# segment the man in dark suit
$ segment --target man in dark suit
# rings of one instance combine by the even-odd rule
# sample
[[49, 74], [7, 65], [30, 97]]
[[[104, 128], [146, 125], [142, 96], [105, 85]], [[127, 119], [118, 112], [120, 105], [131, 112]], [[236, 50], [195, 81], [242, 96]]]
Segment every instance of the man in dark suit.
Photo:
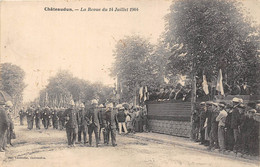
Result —
[[5, 148], [5, 139], [8, 126], [8, 119], [7, 114], [4, 107], [4, 103], [2, 102], [0, 102], [0, 152], [4, 152]]
[[27, 120], [28, 128], [29, 130], [33, 129], [34, 115], [34, 110], [32, 106], [28, 108], [26, 112], [27, 114]]
[[24, 125], [23, 121], [25, 114], [24, 106], [19, 112], [20, 121], [20, 125]]
[[78, 132], [78, 119], [76, 110], [74, 108], [75, 104], [73, 100], [71, 100], [69, 105], [70, 105], [68, 109], [65, 110], [64, 115], [66, 121], [67, 121], [65, 125], [66, 129], [67, 137], [68, 141], [68, 145], [71, 146], [75, 146], [76, 137]]
[[89, 109], [87, 114], [90, 121], [90, 124], [88, 128], [89, 134], [89, 143], [91, 147], [92, 145], [92, 134], [94, 131], [95, 135], [96, 143], [96, 147], [98, 147], [99, 141], [99, 137], [98, 133], [100, 125], [100, 118], [101, 118], [100, 114], [100, 110], [98, 108], [98, 101], [94, 99], [94, 100], [91, 101], [92, 107]]
[[49, 129], [48, 128], [50, 124], [51, 113], [49, 112], [51, 112], [49, 107], [48, 106], [46, 107], [45, 108], [42, 113], [42, 122], [44, 126], [45, 129]]
[[107, 106], [105, 114], [105, 119], [104, 117], [105, 123], [104, 122], [105, 126], [105, 132], [106, 132], [104, 136], [106, 143], [107, 144], [109, 144], [109, 138], [111, 134], [112, 145], [115, 146], [113, 147], [117, 146], [116, 141], [116, 125], [118, 122], [117, 118], [116, 111], [117, 110], [113, 109], [113, 105], [114, 104], [111, 103], [107, 104]]
[[81, 103], [80, 106], [80, 110], [77, 112], [78, 116], [78, 142], [81, 143], [81, 137], [83, 132], [83, 136], [84, 146], [87, 142], [88, 144], [87, 137], [88, 128], [89, 120], [87, 116], [86, 117], [85, 107], [83, 103]]

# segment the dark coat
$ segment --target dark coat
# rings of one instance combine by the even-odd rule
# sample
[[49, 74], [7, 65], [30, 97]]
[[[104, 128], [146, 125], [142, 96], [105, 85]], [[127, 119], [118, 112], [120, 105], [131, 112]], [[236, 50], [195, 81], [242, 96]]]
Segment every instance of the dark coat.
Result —
[[78, 120], [77, 113], [74, 109], [68, 108], [70, 109], [66, 109], [64, 113], [64, 116], [67, 121], [67, 124], [66, 122], [65, 127], [70, 129], [71, 128], [77, 128], [78, 126]]
[[109, 111], [111, 110], [105, 112], [105, 116], [104, 121], [105, 119], [105, 124], [110, 127], [112, 128], [110, 129], [116, 129], [116, 125], [118, 122], [117, 118], [117, 114], [115, 110]]
[[231, 128], [234, 129], [238, 129], [238, 127], [240, 124], [240, 118], [241, 120], [240, 115], [238, 108], [234, 108], [232, 112], [231, 121]]
[[97, 108], [90, 108], [87, 112], [87, 116], [90, 121], [90, 125], [93, 124], [96, 126], [100, 126], [101, 120], [101, 114], [99, 109]]
[[0, 107], [0, 133], [3, 133], [6, 129], [7, 131], [8, 125], [8, 119], [7, 114], [4, 108], [2, 107]]
[[126, 118], [127, 115], [126, 115], [124, 111], [119, 111], [117, 115], [118, 122], [125, 122]]
[[78, 116], [78, 125], [81, 126], [85, 126], [89, 125], [89, 120], [87, 116], [86, 115], [86, 111], [84, 110], [80, 110], [77, 112]]

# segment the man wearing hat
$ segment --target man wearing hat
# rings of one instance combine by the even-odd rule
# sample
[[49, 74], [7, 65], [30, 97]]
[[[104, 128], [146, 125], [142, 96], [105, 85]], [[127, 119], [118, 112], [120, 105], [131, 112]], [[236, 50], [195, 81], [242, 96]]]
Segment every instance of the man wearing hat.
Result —
[[24, 107], [19, 111], [20, 125], [24, 125], [23, 121], [25, 116], [25, 111]]
[[98, 108], [98, 101], [95, 99], [91, 101], [91, 103], [92, 107], [88, 110], [87, 115], [87, 116], [90, 121], [89, 128], [88, 126], [89, 138], [89, 145], [92, 146], [92, 134], [94, 131], [96, 142], [96, 147], [98, 147], [99, 143], [99, 136], [98, 134], [101, 120], [99, 119], [101, 118], [99, 109]]
[[204, 124], [205, 132], [205, 138], [206, 144], [204, 144], [208, 146], [209, 145], [210, 137], [211, 126], [212, 110], [212, 106], [213, 102], [211, 101], [207, 101], [206, 104], [206, 110], [207, 108], [206, 113], [206, 119]]
[[227, 113], [227, 115], [225, 123], [225, 149], [228, 151], [233, 151], [234, 143], [234, 135], [232, 127], [231, 129], [231, 124], [232, 110], [233, 108], [231, 104], [227, 104], [225, 108], [225, 109]]
[[235, 143], [234, 141], [234, 146], [233, 151], [238, 152], [240, 145], [239, 147], [240, 140], [239, 142], [240, 138], [240, 125], [241, 115], [240, 113], [242, 109], [243, 111], [244, 105], [241, 104], [241, 99], [237, 98], [233, 98], [232, 102], [233, 102], [232, 116], [231, 119], [231, 128], [233, 129], [234, 139]]
[[12, 140], [12, 135], [14, 132], [14, 126], [11, 114], [12, 114], [12, 110], [11, 109], [13, 105], [11, 101], [7, 101], [5, 104], [6, 111], [8, 119], [8, 127], [7, 132], [7, 136], [6, 140], [8, 145], [9, 143], [12, 147], [11, 138]]
[[75, 104], [73, 100], [71, 100], [69, 106], [69, 108], [65, 110], [64, 115], [66, 121], [67, 121], [65, 125], [66, 129], [67, 137], [68, 141], [68, 145], [71, 146], [75, 146], [76, 137], [78, 132], [78, 122], [77, 113], [74, 108], [75, 106]]
[[109, 139], [111, 134], [111, 138], [112, 144], [114, 147], [117, 146], [116, 141], [116, 124], [118, 123], [116, 110], [114, 108], [113, 110], [113, 105], [114, 104], [110, 103], [106, 105], [106, 111], [104, 116], [105, 116], [104, 120], [106, 121], [104, 122], [106, 130], [105, 129], [106, 134], [104, 136], [105, 140], [105, 144], [109, 144]]
[[209, 150], [218, 148], [218, 121], [217, 123], [216, 119], [219, 113], [218, 107], [218, 103], [212, 103], [212, 111], [211, 120], [210, 124], [211, 122], [210, 138], [210, 143]]
[[51, 115], [52, 119], [53, 129], [58, 129], [58, 119], [59, 119], [57, 114], [58, 110], [56, 107], [54, 107], [51, 114], [52, 116]]
[[221, 153], [222, 152], [226, 151], [225, 150], [225, 142], [224, 138], [225, 130], [225, 123], [227, 115], [227, 111], [226, 113], [225, 108], [226, 103], [224, 102], [220, 102], [218, 106], [219, 106], [219, 110], [220, 110], [219, 114], [216, 119], [216, 120], [218, 123], [218, 141]]
[[45, 129], [49, 129], [48, 128], [50, 124], [50, 121], [51, 113], [50, 109], [47, 105], [47, 108], [46, 106], [42, 112], [42, 117], [41, 115], [42, 119], [42, 122], [44, 126]]
[[60, 109], [59, 107], [57, 114], [59, 122], [59, 129], [62, 130], [63, 130], [63, 129], [65, 125], [65, 121], [64, 112], [65, 110], [62, 106]]
[[33, 106], [31, 106], [27, 109], [26, 114], [27, 112], [27, 120], [28, 128], [29, 130], [33, 129], [34, 117], [35, 117], [34, 112]]
[[4, 147], [6, 146], [5, 143], [6, 134], [8, 127], [8, 119], [7, 115], [6, 110], [4, 107], [5, 103], [4, 102], [0, 102], [0, 152], [4, 152], [6, 148]]
[[79, 126], [78, 135], [78, 142], [81, 143], [81, 142], [82, 132], [83, 134], [83, 138], [84, 146], [87, 142], [88, 144], [87, 137], [88, 127], [89, 121], [88, 117], [86, 115], [85, 107], [83, 103], [81, 103], [79, 107], [80, 107], [80, 108], [77, 114], [78, 114], [78, 128]]
[[127, 133], [126, 122], [126, 116], [125, 109], [122, 104], [119, 104], [115, 107], [118, 109], [117, 120], [118, 120], [119, 132], [120, 136], [122, 132], [122, 125], [123, 127], [124, 133], [127, 134], [128, 132]]
[[199, 108], [200, 112], [200, 141], [201, 143], [199, 144], [205, 144], [205, 130], [204, 126], [206, 119], [206, 113], [207, 107], [206, 109], [206, 104], [205, 102], [201, 102], [199, 107], [201, 108]]

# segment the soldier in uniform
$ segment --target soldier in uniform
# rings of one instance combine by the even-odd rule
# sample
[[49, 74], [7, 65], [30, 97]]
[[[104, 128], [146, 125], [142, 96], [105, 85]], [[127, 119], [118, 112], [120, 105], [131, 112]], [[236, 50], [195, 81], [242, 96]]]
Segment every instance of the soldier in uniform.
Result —
[[100, 122], [100, 112], [98, 108], [98, 104], [97, 99], [96, 101], [95, 99], [91, 101], [92, 106], [89, 110], [87, 114], [90, 121], [90, 124], [88, 128], [89, 134], [89, 145], [92, 146], [92, 134], [94, 131], [95, 135], [96, 143], [96, 147], [98, 147], [99, 141], [99, 136], [98, 134], [101, 120]]
[[14, 126], [12, 116], [11, 117], [12, 112], [11, 108], [13, 105], [11, 101], [7, 101], [5, 105], [6, 110], [7, 114], [8, 120], [7, 137], [6, 135], [7, 139], [6, 137], [7, 144], [8, 144], [12, 146], [11, 140], [12, 138], [12, 133], [14, 133], [13, 130], [14, 130]]
[[41, 112], [40, 107], [40, 106], [38, 105], [34, 112], [35, 116], [35, 121], [36, 129], [40, 129]]
[[42, 122], [44, 126], [45, 130], [46, 128], [47, 130], [50, 125], [50, 120], [51, 116], [50, 109], [47, 105], [47, 108], [46, 106], [42, 113]]
[[4, 102], [0, 102], [0, 152], [4, 152], [6, 150], [5, 146], [5, 142], [6, 134], [8, 126], [8, 119], [7, 115], [6, 110], [4, 107], [5, 102], [4, 104]]
[[104, 121], [105, 119], [104, 125], [105, 123], [105, 134], [104, 136], [105, 140], [105, 144], [109, 144], [109, 139], [111, 134], [112, 147], [113, 146], [117, 146], [116, 141], [116, 124], [118, 123], [117, 119], [117, 115], [116, 110], [113, 109], [113, 105], [114, 104], [111, 103], [107, 104], [106, 113], [105, 111], [105, 116]]
[[83, 136], [84, 146], [87, 142], [88, 144], [87, 137], [88, 129], [89, 121], [88, 117], [86, 115], [85, 107], [83, 103], [81, 103], [80, 106], [80, 108], [78, 112], [77, 111], [78, 117], [78, 142], [81, 143], [81, 139], [82, 135], [83, 132]]
[[64, 111], [64, 110], [63, 106], [62, 108], [58, 109], [57, 116], [58, 116], [59, 124], [59, 129], [62, 130], [63, 130], [63, 129], [65, 125], [65, 119], [63, 115]]
[[24, 125], [23, 120], [25, 116], [25, 111], [24, 107], [19, 111], [20, 125]]
[[52, 121], [53, 129], [58, 129], [58, 118], [59, 120], [57, 113], [57, 108], [55, 108], [57, 107], [53, 108], [51, 115], [52, 115], [51, 118], [52, 116]]
[[33, 129], [34, 115], [33, 107], [32, 106], [28, 108], [26, 112], [27, 114], [27, 120], [28, 128], [29, 130]]
[[100, 121], [99, 136], [99, 141], [101, 141], [101, 132], [103, 134], [104, 142], [105, 143], [106, 143], [105, 139], [106, 141], [105, 134], [106, 134], [105, 130], [106, 130], [104, 122], [105, 122], [104, 117], [105, 119], [105, 112], [106, 110], [103, 104], [101, 104], [99, 105], [100, 113]]
[[75, 146], [76, 137], [78, 132], [78, 119], [76, 110], [74, 109], [75, 105], [74, 101], [72, 100], [71, 99], [69, 106], [70, 104], [69, 108], [64, 111], [64, 115], [66, 122], [65, 126], [66, 128], [67, 137], [68, 141], [68, 145], [71, 146]]

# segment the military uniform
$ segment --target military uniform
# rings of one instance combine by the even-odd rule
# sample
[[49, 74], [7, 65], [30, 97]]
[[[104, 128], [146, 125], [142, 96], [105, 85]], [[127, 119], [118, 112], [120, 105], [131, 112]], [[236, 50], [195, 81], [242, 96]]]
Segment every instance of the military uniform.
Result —
[[5, 149], [5, 139], [8, 126], [8, 119], [7, 114], [4, 107], [2, 106], [0, 106], [0, 152], [3, 152]]
[[58, 121], [59, 119], [57, 113], [57, 109], [53, 109], [52, 114], [51, 112], [52, 117], [52, 121], [53, 129], [58, 129]]
[[22, 108], [19, 112], [20, 124], [20, 125], [24, 125], [23, 121], [25, 114], [25, 112]]
[[64, 110], [63, 109], [59, 109], [57, 113], [58, 118], [59, 122], [59, 129], [62, 130], [63, 130], [63, 129], [65, 125], [65, 121], [64, 114], [63, 116]]
[[36, 108], [38, 109], [35, 109], [34, 113], [35, 115], [35, 119], [36, 129], [40, 129], [40, 126], [41, 114], [40, 108]]
[[81, 109], [80, 109], [77, 114], [78, 114], [78, 142], [81, 142], [81, 137], [83, 132], [83, 139], [85, 145], [87, 142], [87, 136], [88, 130], [89, 120], [87, 116], [86, 115], [86, 111], [83, 109], [85, 108]]
[[45, 130], [46, 128], [47, 130], [50, 125], [50, 121], [51, 115], [50, 110], [48, 107], [46, 108], [42, 111], [42, 122], [44, 126]]
[[109, 109], [111, 110], [106, 111], [104, 115], [104, 117], [105, 123], [104, 121], [105, 127], [105, 133], [104, 137], [107, 145], [108, 143], [109, 145], [109, 139], [111, 134], [112, 145], [114, 146], [118, 145], [116, 143], [116, 124], [118, 123], [117, 119], [117, 115], [115, 110], [113, 109]]
[[87, 114], [90, 121], [90, 124], [88, 128], [89, 136], [89, 143], [91, 147], [92, 143], [92, 135], [93, 131], [95, 133], [96, 145], [98, 148], [99, 140], [99, 136], [98, 134], [100, 126], [100, 112], [98, 108], [94, 107], [95, 108], [90, 108]]
[[73, 145], [74, 147], [76, 139], [76, 138], [78, 131], [78, 120], [77, 113], [74, 109], [70, 108], [64, 111], [64, 116], [66, 121], [67, 121], [65, 125], [66, 129], [67, 137], [68, 141], [68, 145]]
[[33, 109], [30, 107], [29, 107], [26, 112], [27, 114], [27, 120], [28, 128], [29, 130], [33, 129], [34, 115], [35, 117]]

